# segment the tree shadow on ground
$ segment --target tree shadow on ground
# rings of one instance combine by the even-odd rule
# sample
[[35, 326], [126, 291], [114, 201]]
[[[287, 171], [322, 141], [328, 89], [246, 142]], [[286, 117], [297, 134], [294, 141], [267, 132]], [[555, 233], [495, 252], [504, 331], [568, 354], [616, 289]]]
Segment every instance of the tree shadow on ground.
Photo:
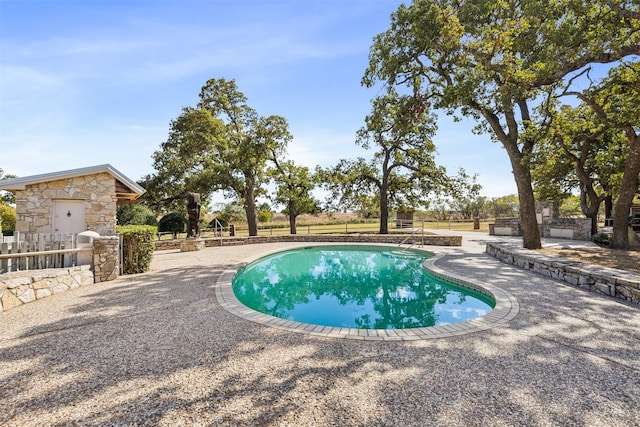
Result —
[[[520, 314], [510, 323], [479, 333], [444, 339], [409, 342], [369, 342], [315, 337], [268, 328], [236, 317], [224, 310], [214, 297], [217, 278], [229, 265], [200, 266], [196, 265], [118, 279], [116, 283], [70, 299], [57, 320], [29, 326], [10, 339], [0, 340], [0, 393], [3, 397], [0, 424], [101, 425], [282, 425], [637, 425], [640, 381], [635, 362], [640, 355], [639, 309], [574, 289], [495, 261], [483, 255], [452, 255], [438, 262], [443, 267], [474, 273], [476, 280], [486, 278], [515, 295], [521, 305]], [[44, 309], [26, 306], [17, 310]]]

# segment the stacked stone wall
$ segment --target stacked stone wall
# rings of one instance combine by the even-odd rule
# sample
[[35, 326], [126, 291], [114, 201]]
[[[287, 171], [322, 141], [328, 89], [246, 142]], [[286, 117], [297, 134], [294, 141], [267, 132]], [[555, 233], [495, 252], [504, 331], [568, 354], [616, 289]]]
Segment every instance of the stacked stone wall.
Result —
[[38, 233], [49, 234], [53, 233], [53, 206], [55, 200], [83, 200], [85, 221], [86, 228], [103, 235], [115, 232], [116, 220], [117, 200], [115, 188], [116, 182], [114, 177], [106, 172], [89, 175], [28, 185], [24, 190], [16, 190], [16, 230], [25, 233]]
[[591, 240], [591, 219], [587, 218], [558, 218], [549, 222], [542, 227], [542, 237], [546, 237], [567, 238], [575, 240]]
[[89, 284], [94, 283], [94, 277], [89, 265], [73, 267], [37, 270], [7, 273], [0, 275], [0, 312], [5, 311], [30, 302]]
[[[206, 247], [233, 245], [234, 244], [251, 244], [285, 242], [318, 242], [341, 243], [380, 243], [397, 244], [404, 243], [407, 245], [420, 245], [423, 241], [425, 245], [450, 246], [462, 246], [462, 236], [425, 235], [424, 237], [419, 234], [412, 235], [404, 234], [390, 234], [386, 235], [374, 234], [310, 234], [308, 235], [255, 236], [249, 237], [201, 238]], [[183, 239], [156, 241], [156, 250], [180, 249]]]
[[492, 235], [521, 236], [521, 223], [519, 218], [496, 218], [495, 224], [489, 224], [489, 234]]
[[523, 249], [517, 249], [502, 246], [496, 243], [487, 243], [486, 248], [487, 253], [503, 262], [540, 274], [589, 291], [625, 300], [640, 305], [640, 275], [621, 270], [592, 265], [569, 259], [553, 257]]
[[119, 274], [119, 236], [100, 236], [93, 239], [93, 267], [95, 282], [96, 283], [113, 280], [117, 278]]

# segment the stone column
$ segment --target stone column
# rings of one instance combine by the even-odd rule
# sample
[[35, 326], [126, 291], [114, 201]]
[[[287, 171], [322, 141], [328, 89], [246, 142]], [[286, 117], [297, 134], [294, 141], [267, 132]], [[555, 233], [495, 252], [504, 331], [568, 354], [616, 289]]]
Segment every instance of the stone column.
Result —
[[119, 236], [101, 236], [93, 239], [93, 261], [94, 279], [95, 283], [113, 280], [117, 278], [119, 274]]

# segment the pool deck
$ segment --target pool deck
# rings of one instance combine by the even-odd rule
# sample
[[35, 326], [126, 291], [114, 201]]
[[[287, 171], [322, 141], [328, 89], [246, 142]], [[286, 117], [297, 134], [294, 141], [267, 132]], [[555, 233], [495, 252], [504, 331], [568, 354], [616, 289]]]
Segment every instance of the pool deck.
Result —
[[[614, 299], [587, 292], [505, 264], [483, 253], [486, 240], [497, 240], [518, 247], [520, 239], [456, 232], [463, 235], [463, 247], [427, 247], [441, 256], [432, 264], [440, 273], [487, 285], [514, 297], [511, 319], [461, 334], [405, 339], [356, 339], [299, 332], [242, 318], [221, 305], [220, 293], [230, 273], [244, 263], [274, 251], [308, 244], [285, 243], [209, 248], [196, 252], [162, 251], [155, 254], [151, 272], [71, 290], [0, 314], [0, 425], [178, 425], [387, 426], [424, 425], [457, 426], [640, 426], [640, 308]], [[545, 245], [583, 246], [585, 242], [545, 240]]]

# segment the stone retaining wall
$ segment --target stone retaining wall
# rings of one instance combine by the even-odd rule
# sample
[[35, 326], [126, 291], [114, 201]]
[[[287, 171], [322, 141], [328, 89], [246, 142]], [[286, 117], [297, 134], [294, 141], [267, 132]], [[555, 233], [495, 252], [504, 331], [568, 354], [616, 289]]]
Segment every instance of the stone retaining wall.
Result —
[[65, 268], [57, 268], [16, 272], [7, 273], [0, 275], [0, 312], [46, 297], [63, 292], [67, 290], [94, 283], [94, 276], [88, 265]]
[[[390, 234], [386, 235], [374, 234], [311, 234], [309, 235], [254, 236], [248, 237], [201, 238], [206, 247], [249, 244], [284, 242], [318, 242], [341, 243], [379, 243], [400, 244], [406, 240], [407, 245], [417, 245], [422, 243], [423, 239], [420, 234], [416, 234], [410, 237], [408, 234]], [[451, 246], [462, 246], [462, 236], [453, 236], [433, 235], [429, 234], [424, 236], [424, 245]], [[184, 239], [179, 239], [175, 240], [156, 241], [156, 250], [180, 249]]]
[[640, 305], [640, 275], [621, 270], [592, 265], [569, 259], [549, 256], [528, 250], [502, 246], [496, 243], [487, 243], [485, 252], [501, 261], [527, 270], [531, 270], [537, 273], [589, 291], [619, 298]]
[[93, 239], [93, 260], [92, 265], [83, 265], [65, 268], [54, 268], [6, 273], [0, 275], [0, 312], [8, 310], [29, 302], [63, 292], [84, 285], [113, 280], [119, 276], [119, 236], [100, 236]]

